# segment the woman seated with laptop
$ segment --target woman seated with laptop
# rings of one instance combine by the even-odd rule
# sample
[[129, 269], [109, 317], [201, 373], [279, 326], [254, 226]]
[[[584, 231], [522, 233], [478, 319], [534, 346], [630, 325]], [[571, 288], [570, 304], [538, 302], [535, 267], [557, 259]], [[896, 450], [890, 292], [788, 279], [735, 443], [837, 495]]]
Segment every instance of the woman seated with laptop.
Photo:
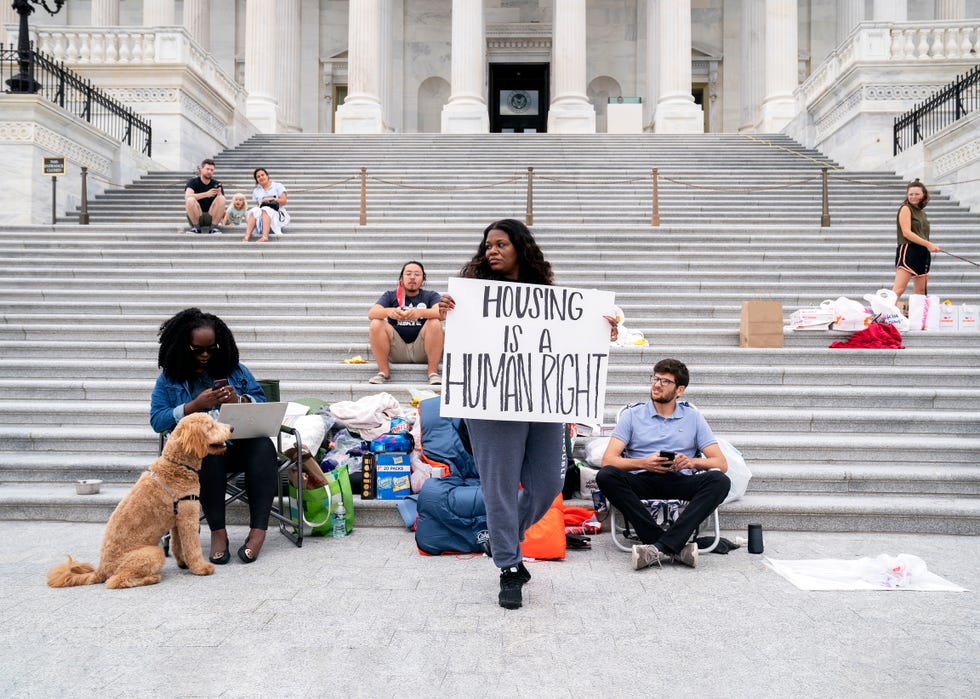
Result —
[[[151, 398], [150, 424], [157, 433], [172, 430], [183, 416], [195, 412], [209, 412], [216, 417], [222, 404], [267, 401], [263, 391], [250, 371], [239, 360], [239, 353], [233, 334], [221, 319], [196, 308], [189, 308], [178, 313], [160, 326], [158, 364], [162, 371], [157, 380]], [[275, 445], [266, 436], [233, 440], [225, 454], [204, 457], [199, 475], [201, 507], [211, 532], [210, 561], [215, 564], [226, 564], [231, 558], [225, 520], [225, 486], [228, 473], [244, 473], [244, 484], [250, 512], [250, 533], [236, 553], [245, 564], [255, 561], [264, 542], [273, 501], [277, 487], [277, 457]]]

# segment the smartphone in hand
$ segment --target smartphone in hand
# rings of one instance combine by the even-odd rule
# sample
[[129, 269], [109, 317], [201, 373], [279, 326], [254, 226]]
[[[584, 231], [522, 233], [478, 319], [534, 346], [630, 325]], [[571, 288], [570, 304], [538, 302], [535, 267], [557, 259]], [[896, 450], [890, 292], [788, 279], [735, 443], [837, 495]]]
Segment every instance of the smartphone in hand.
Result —
[[228, 379], [214, 379], [211, 389], [215, 390], [226, 387], [229, 385]]
[[668, 460], [668, 462], [673, 462], [675, 456], [675, 452], [671, 451], [660, 451], [658, 455]]

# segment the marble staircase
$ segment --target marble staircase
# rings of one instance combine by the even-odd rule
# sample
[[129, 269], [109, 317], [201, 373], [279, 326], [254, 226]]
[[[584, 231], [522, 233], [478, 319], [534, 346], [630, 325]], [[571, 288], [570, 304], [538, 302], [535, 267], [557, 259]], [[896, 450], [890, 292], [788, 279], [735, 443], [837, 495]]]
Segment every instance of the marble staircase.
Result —
[[[216, 158], [226, 191], [248, 191], [252, 167], [261, 166], [289, 187], [292, 223], [286, 236], [266, 245], [242, 244], [238, 235], [182, 236], [181, 192], [187, 173], [155, 173], [90, 203], [91, 224], [8, 229], [0, 240], [0, 348], [0, 517], [101, 521], [156, 452], [156, 441], [147, 421], [149, 393], [156, 375], [156, 327], [176, 311], [194, 304], [221, 315], [235, 332], [245, 363], [260, 377], [280, 378], [284, 397], [318, 396], [333, 401], [373, 394], [374, 365], [344, 365], [343, 358], [368, 357], [366, 311], [408, 258], [423, 260], [431, 288], [441, 289], [475, 250], [482, 228], [494, 218], [525, 216], [527, 166], [534, 167], [535, 232], [562, 285], [613, 290], [629, 327], [644, 332], [650, 346], [613, 349], [606, 402], [607, 423], [621, 404], [645, 397], [651, 365], [665, 355], [686, 361], [693, 376], [687, 397], [704, 411], [714, 430], [742, 450], [755, 475], [745, 498], [723, 510], [722, 526], [740, 530], [750, 521], [781, 529], [979, 533], [980, 524], [980, 334], [907, 332], [903, 350], [834, 350], [827, 346], [840, 336], [816, 332], [786, 334], [784, 349], [738, 348], [739, 314], [743, 299], [779, 299], [787, 317], [794, 308], [843, 295], [857, 299], [891, 283], [895, 212], [905, 189], [894, 175], [845, 171], [783, 137], [445, 136], [318, 137], [259, 136]], [[979, 217], [936, 195], [928, 210], [936, 241], [965, 258], [980, 260]], [[959, 303], [980, 303], [980, 269], [940, 254], [935, 261], [930, 290]], [[404, 401], [425, 385], [424, 367], [396, 367], [387, 391]], [[820, 228], [820, 167], [830, 166], [832, 227]], [[395, 525], [400, 520], [385, 503], [363, 503], [359, 522]], [[359, 177], [337, 186], [326, 186], [357, 174], [362, 165], [368, 172], [368, 225], [358, 226]], [[650, 167], [659, 168], [661, 226], [650, 226]], [[98, 477], [107, 482], [99, 496], [76, 496], [71, 481]]]

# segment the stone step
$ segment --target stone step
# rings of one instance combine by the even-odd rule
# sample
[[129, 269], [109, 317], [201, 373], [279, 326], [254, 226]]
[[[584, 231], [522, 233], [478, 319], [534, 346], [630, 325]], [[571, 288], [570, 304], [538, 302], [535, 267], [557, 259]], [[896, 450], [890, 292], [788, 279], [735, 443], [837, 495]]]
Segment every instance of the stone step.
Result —
[[[771, 433], [787, 432], [792, 434], [815, 433], [869, 433], [884, 434], [897, 431], [895, 426], [900, 424], [902, 434], [944, 435], [972, 434], [980, 437], [980, 428], [975, 413], [956, 410], [933, 410], [912, 421], [906, 420], [907, 412], [902, 410], [874, 410], [805, 408], [793, 406], [737, 407], [718, 406], [699, 400], [697, 404], [716, 433], [730, 435], [743, 430], [745, 424], [764, 424]], [[0, 425], [15, 425], [19, 424], [97, 427], [103, 425], [147, 426], [149, 401], [98, 401], [90, 400], [64, 400], [55, 404], [26, 403], [22, 401], [0, 400]], [[614, 420], [616, 403], [610, 403], [607, 413], [611, 424]], [[332, 403], [336, 400], [328, 394], [320, 394]], [[980, 391], [973, 396], [980, 397]]]
[[[761, 523], [765, 530], [808, 531], [873, 531], [975, 535], [980, 533], [980, 502], [975, 498], [930, 495], [926, 496], [788, 495], [748, 494], [740, 500], [724, 506], [721, 511], [722, 529], [745, 531], [749, 523]], [[100, 494], [78, 496], [72, 483], [52, 484], [0, 484], [0, 520], [37, 520], [79, 522], [105, 522], [131, 486], [122, 484], [103, 484]], [[382, 526], [404, 527], [393, 501], [363, 501], [355, 495], [356, 527]], [[229, 510], [229, 524], [247, 524], [247, 512], [244, 507], [232, 506]], [[584, 500], [570, 503], [586, 505]]]
[[854, 465], [824, 464], [810, 464], [804, 467], [798, 464], [753, 464], [749, 491], [752, 495], [775, 493], [841, 494], [920, 494], [933, 493], [939, 495], [980, 496], [980, 468], [973, 466], [954, 466], [950, 467], [916, 464], [871, 463]]
[[[672, 341], [690, 345], [698, 342], [717, 347], [733, 347], [739, 344], [739, 322], [737, 314], [727, 318], [706, 318], [692, 324], [692, 318], [656, 321], [635, 317], [627, 312], [627, 327], [651, 337], [668, 333]], [[370, 304], [359, 304], [357, 317], [334, 317], [329, 329], [322, 326], [308, 327], [294, 325], [282, 318], [282, 327], [289, 328], [289, 340], [301, 343], [332, 343], [352, 348], [365, 345], [367, 329], [362, 310]], [[63, 326], [59, 323], [26, 325], [18, 323], [4, 323], [0, 319], [0, 347], [16, 347], [25, 340], [42, 347], [52, 347], [64, 337]], [[905, 348], [968, 349], [980, 342], [980, 334], [974, 331], [953, 331], [933, 332], [907, 331], [902, 335]], [[134, 326], [92, 325], [73, 331], [74, 342], [90, 342], [109, 336], [118, 338], [118, 342], [138, 342], [155, 334], [158, 328], [158, 324], [151, 326]], [[784, 338], [785, 346], [796, 348], [827, 348], [833, 342], [847, 339], [852, 333], [840, 331], [809, 330], [785, 333]], [[242, 347], [248, 347], [250, 342], [269, 343], [282, 336], [282, 328], [278, 327], [254, 328], [253, 333], [243, 333], [236, 338]], [[226, 313], [221, 315], [228, 322], [234, 322]]]
[[[883, 433], [868, 434], [852, 433], [784, 432], [733, 432], [726, 433], [751, 462], [785, 462], [789, 453], [799, 461], [861, 463], [913, 462], [923, 464], [962, 465], [976, 464], [980, 446], [980, 435]], [[121, 456], [155, 454], [157, 446], [149, 425], [58, 425], [22, 426], [0, 425], [0, 452], [28, 452], [43, 453], [51, 457], [53, 465], [65, 466], [56, 456], [104, 451]]]
[[[905, 350], [829, 350], [830, 332], [786, 334], [784, 349], [741, 349], [736, 346], [741, 299], [766, 298], [782, 300], [784, 312], [842, 295], [857, 299], [891, 282], [892, 219], [905, 184], [887, 173], [830, 172], [831, 228], [819, 228], [820, 186], [814, 178], [825, 159], [781, 136], [640, 137], [500, 138], [260, 136], [218, 157], [220, 180], [249, 193], [252, 163], [262, 162], [289, 187], [295, 221], [287, 235], [266, 246], [241, 246], [237, 236], [174, 235], [184, 227], [179, 195], [187, 173], [155, 173], [92, 202], [94, 225], [22, 226], [0, 239], [0, 303], [0, 503], [26, 480], [56, 484], [95, 474], [119, 486], [134, 479], [156, 452], [157, 441], [147, 423], [147, 401], [156, 373], [156, 328], [177, 309], [196, 304], [222, 315], [234, 329], [246, 362], [256, 375], [279, 377], [284, 395], [355, 399], [380, 391], [366, 382], [375, 365], [342, 365], [354, 353], [368, 358], [365, 312], [405, 260], [392, 241], [413, 240], [413, 256], [426, 262], [430, 288], [442, 288], [474, 252], [476, 237], [488, 221], [503, 215], [523, 216], [527, 164], [535, 167], [535, 234], [564, 285], [615, 290], [629, 327], [644, 332], [651, 346], [616, 348], [611, 353], [605, 420], [611, 423], [620, 404], [645, 397], [652, 363], [665, 355], [683, 357], [695, 381], [686, 396], [703, 409], [717, 432], [741, 448], [757, 474], [747, 497], [722, 511], [725, 522], [815, 529], [854, 526], [975, 531], [980, 473], [980, 337], [961, 333], [905, 333]], [[980, 218], [938, 195], [930, 204], [929, 215], [946, 248], [970, 259], [980, 258], [975, 232]], [[980, 301], [980, 273], [965, 263], [937, 255], [930, 287], [956, 302]], [[395, 367], [393, 382], [382, 388], [407, 402], [414, 391], [428, 390], [423, 367]], [[391, 504], [363, 503], [358, 521], [398, 526]], [[357, 226], [360, 179], [333, 185], [367, 166], [369, 226]], [[661, 227], [650, 227], [650, 171], [660, 167]], [[502, 147], [515, 165], [499, 167]], [[41, 494], [34, 503], [42, 512], [51, 496]], [[105, 522], [112, 499], [99, 512]]]

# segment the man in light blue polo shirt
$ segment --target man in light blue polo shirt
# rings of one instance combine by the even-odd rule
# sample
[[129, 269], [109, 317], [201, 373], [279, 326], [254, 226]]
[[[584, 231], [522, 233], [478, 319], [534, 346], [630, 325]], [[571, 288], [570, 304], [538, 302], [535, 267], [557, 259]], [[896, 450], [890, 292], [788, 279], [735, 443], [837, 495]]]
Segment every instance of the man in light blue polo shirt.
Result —
[[[676, 400], [684, 394], [689, 381], [689, 371], [683, 363], [675, 359], [664, 359], [655, 364], [649, 401], [631, 406], [623, 411], [604, 454], [596, 482], [610, 504], [618, 509], [633, 527], [643, 544], [633, 545], [632, 564], [635, 570], [673, 560], [695, 568], [698, 560], [697, 544], [688, 540], [696, 529], [723, 501], [730, 489], [726, 460], [702, 414], [686, 402]], [[649, 499], [676, 499], [688, 501], [687, 507], [665, 533], [642, 502]]]

